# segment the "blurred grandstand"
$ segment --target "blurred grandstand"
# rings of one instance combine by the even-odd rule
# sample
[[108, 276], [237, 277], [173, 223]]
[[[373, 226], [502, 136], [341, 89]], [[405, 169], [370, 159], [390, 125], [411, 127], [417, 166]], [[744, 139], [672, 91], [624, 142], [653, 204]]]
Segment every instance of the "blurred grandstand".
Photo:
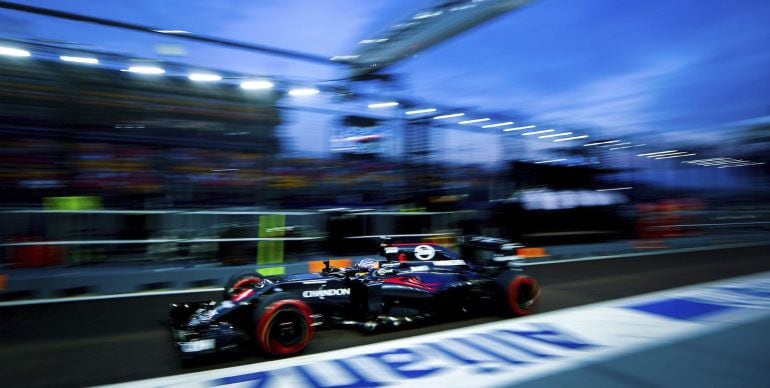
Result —
[[[106, 211], [114, 218], [106, 223], [37, 218], [32, 216], [5, 226], [2, 232], [9, 244], [25, 244], [28, 239], [60, 242], [118, 239], [137, 245], [174, 243], [174, 252], [180, 251], [177, 240], [252, 239], [247, 249], [234, 240], [215, 248], [195, 246], [201, 251], [221, 251], [219, 256], [252, 257], [258, 239], [289, 236], [260, 229], [267, 212], [311, 212], [272, 224], [271, 230], [287, 228], [316, 240], [330, 236], [329, 250], [337, 249], [345, 238], [380, 234], [483, 233], [532, 242], [564, 242], [637, 236], [643, 231], [653, 236], [681, 220], [698, 221], [698, 217], [669, 217], [670, 213], [699, 211], [735, 192], [750, 193], [749, 200], [767, 200], [767, 165], [763, 162], [767, 149], [767, 119], [736, 124], [745, 138], [735, 137], [729, 149], [747, 151], [744, 159], [700, 156], [719, 152], [702, 144], [697, 151], [650, 151], [637, 139], [604, 139], [598, 130], [576, 129], [574, 133], [538, 128], [520, 113], [505, 115], [430, 104], [403, 96], [399, 78], [382, 70], [422, 49], [528, 2], [510, 0], [487, 3], [448, 1], [414, 14], [409, 22], [396, 24], [379, 39], [371, 39], [350, 59], [331, 58], [330, 63], [349, 66], [348, 78], [307, 83], [266, 76], [196, 68], [190, 65], [92, 51], [54, 42], [2, 39], [3, 44], [33, 51], [32, 58], [0, 57], [0, 200], [4, 211]], [[298, 111], [322, 115], [306, 132], [320, 133], [329, 151], [313, 157], [296, 152], [283, 133]], [[490, 139], [476, 154], [502, 153], [496, 164], [473, 164], [466, 140], [453, 147], [442, 147], [451, 132], [469, 134], [463, 139]], [[258, 46], [184, 34], [209, 43], [266, 51]], [[132, 73], [131, 66], [157, 66], [166, 68], [164, 76]], [[109, 26], [158, 33], [145, 27], [100, 20], [87, 20]], [[322, 95], [314, 102], [286, 101], [296, 92]], [[70, 62], [79, 55], [100, 57], [99, 66]], [[216, 77], [217, 82], [196, 82], [189, 70]], [[468, 211], [475, 213], [449, 217], [420, 213]], [[135, 251], [163, 257], [161, 245]], [[403, 217], [393, 221], [378, 211], [400, 212]], [[205, 221], [188, 212], [212, 210]], [[255, 88], [245, 88], [241, 82], [258, 79]], [[81, 22], [78, 15], [57, 15]], [[318, 210], [347, 209], [341, 214]], [[752, 171], [726, 172], [750, 166]], [[195, 257], [186, 246], [184, 257]], [[703, 194], [704, 183], [714, 187]], [[131, 249], [113, 249], [120, 254]]]

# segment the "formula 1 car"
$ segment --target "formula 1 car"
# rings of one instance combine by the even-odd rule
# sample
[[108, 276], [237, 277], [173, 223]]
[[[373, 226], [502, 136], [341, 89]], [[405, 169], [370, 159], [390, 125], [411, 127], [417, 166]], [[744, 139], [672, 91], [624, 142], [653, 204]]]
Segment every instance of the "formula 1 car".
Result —
[[370, 332], [397, 328], [426, 321], [452, 319], [473, 314], [499, 314], [507, 316], [523, 316], [533, 312], [540, 296], [540, 288], [536, 280], [523, 274], [521, 269], [513, 265], [518, 257], [508, 254], [517, 246], [504, 240], [474, 237], [465, 241], [460, 247], [493, 251], [486, 259], [466, 260], [442, 246], [428, 243], [395, 243], [389, 240], [381, 244], [381, 253], [385, 260], [364, 259], [352, 268], [334, 268], [326, 261], [322, 272], [272, 277], [265, 277], [256, 272], [235, 275], [226, 283], [223, 302], [207, 301], [170, 305], [169, 321], [176, 345], [183, 359], [234, 350], [250, 343], [268, 355], [282, 357], [300, 353], [309, 345], [316, 328], [350, 326]]

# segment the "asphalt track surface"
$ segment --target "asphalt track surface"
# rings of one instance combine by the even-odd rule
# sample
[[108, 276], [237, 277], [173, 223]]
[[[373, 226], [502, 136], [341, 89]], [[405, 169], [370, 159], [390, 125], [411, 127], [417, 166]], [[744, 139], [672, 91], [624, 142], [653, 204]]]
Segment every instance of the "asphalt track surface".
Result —
[[[214, 360], [191, 366], [183, 366], [176, 355], [165, 321], [169, 303], [219, 297], [219, 293], [197, 293], [181, 295], [159, 296], [5, 307], [0, 307], [0, 387], [66, 387], [108, 384], [259, 362], [266, 359], [252, 351], [230, 360]], [[539, 311], [549, 311], [681, 286], [770, 270], [770, 246], [756, 247], [566, 263], [529, 267], [526, 272], [538, 279], [543, 287], [543, 296]], [[323, 330], [318, 332], [306, 353], [321, 352], [497, 320], [492, 316], [367, 336], [354, 330]]]

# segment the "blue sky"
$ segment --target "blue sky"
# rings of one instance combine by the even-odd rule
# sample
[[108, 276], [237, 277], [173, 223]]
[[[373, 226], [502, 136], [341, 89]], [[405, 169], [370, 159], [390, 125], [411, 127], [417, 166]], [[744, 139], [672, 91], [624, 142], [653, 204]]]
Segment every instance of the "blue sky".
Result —
[[[712, 143], [731, 135], [720, 130], [730, 123], [770, 114], [770, 1], [656, 0], [641, 1], [590, 0], [540, 0], [432, 48], [396, 66], [393, 70], [405, 76], [408, 94], [440, 105], [470, 107], [482, 111], [523, 114], [532, 122], [565, 129], [586, 128], [593, 134], [631, 137], [640, 141], [651, 138], [674, 142], [685, 139]], [[136, 0], [130, 1], [40, 0], [17, 2], [164, 28], [184, 29], [201, 34], [331, 56], [349, 53], [359, 40], [368, 38], [433, 1], [279, 0], [245, 2], [233, 0]], [[39, 17], [10, 11], [0, 11], [0, 36], [76, 41], [113, 51], [147, 57], [157, 56], [152, 47], [157, 43], [182, 43], [188, 56], [171, 60], [209, 67], [314, 80], [334, 78], [342, 74], [338, 69], [125, 31]], [[286, 128], [287, 139], [299, 150], [323, 152], [327, 133], [317, 129], [329, 125], [322, 117], [292, 120]], [[445, 142], [449, 147], [479, 149], [477, 158], [497, 158], [500, 152], [488, 152], [493, 136], [466, 136], [450, 131]]]
[[[455, 102], [489, 107], [495, 110], [515, 109], [526, 113], [534, 119], [556, 125], [597, 127], [611, 132], [637, 134], [714, 127], [745, 118], [770, 114], [770, 10], [770, 1], [647, 1], [643, 2], [583, 0], [543, 0], [472, 31], [401, 66], [401, 70], [410, 75], [415, 89], [429, 99], [438, 99], [448, 94], [438, 85], [452, 85], [459, 93], [451, 94]], [[441, 71], [433, 70], [437, 59], [442, 65]]]

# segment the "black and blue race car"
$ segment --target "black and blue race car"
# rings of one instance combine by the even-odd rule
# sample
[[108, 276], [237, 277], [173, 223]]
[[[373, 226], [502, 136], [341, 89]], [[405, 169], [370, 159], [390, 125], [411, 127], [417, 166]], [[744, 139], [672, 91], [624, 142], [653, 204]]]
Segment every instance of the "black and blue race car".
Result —
[[436, 244], [386, 241], [381, 244], [381, 259], [365, 259], [350, 268], [334, 268], [326, 261], [322, 272], [272, 277], [265, 277], [256, 272], [235, 275], [226, 283], [223, 302], [207, 301], [171, 304], [169, 319], [175, 342], [183, 358], [235, 350], [250, 344], [270, 356], [290, 356], [302, 352], [311, 341], [317, 328], [348, 326], [371, 332], [398, 328], [424, 322], [448, 320], [475, 314], [498, 314], [506, 316], [521, 316], [533, 313], [540, 296], [540, 287], [535, 279], [524, 274], [516, 264], [515, 248], [520, 246], [496, 238], [472, 237], [460, 243], [463, 252], [480, 251], [492, 252], [485, 257], [464, 258], [452, 251]]

